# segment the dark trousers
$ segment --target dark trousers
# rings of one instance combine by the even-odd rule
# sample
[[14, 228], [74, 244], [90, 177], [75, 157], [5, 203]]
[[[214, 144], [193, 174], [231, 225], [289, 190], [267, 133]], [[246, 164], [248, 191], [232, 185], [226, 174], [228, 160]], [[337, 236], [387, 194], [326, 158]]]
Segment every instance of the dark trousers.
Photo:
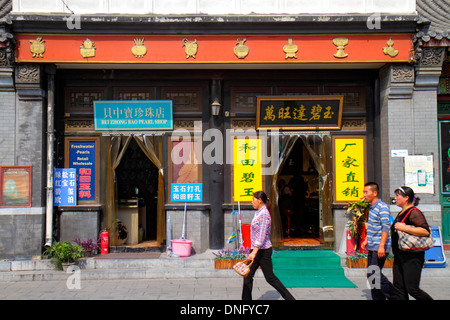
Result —
[[250, 271], [247, 277], [244, 277], [243, 283], [242, 298], [244, 300], [252, 300], [253, 277], [259, 266], [261, 266], [264, 276], [267, 282], [279, 292], [284, 299], [289, 300], [296, 300], [287, 289], [275, 275], [273, 271], [272, 258], [272, 248], [267, 249], [260, 249], [257, 253], [253, 263], [250, 268]]
[[386, 255], [382, 258], [378, 258], [378, 252], [370, 250], [368, 252], [368, 267], [367, 276], [371, 290], [372, 300], [391, 300], [395, 299], [395, 290], [392, 284], [386, 277], [382, 272], [382, 269], [386, 260]]
[[419, 288], [422, 268], [424, 264], [424, 252], [417, 252], [419, 253], [396, 254], [394, 259], [393, 274], [393, 284], [396, 291], [397, 300], [409, 300], [408, 294], [417, 300], [432, 300], [432, 297]]

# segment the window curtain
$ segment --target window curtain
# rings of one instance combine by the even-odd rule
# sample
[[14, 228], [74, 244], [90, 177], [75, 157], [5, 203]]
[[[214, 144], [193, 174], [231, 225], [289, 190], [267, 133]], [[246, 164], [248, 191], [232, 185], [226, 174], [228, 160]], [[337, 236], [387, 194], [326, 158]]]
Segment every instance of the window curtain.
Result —
[[[280, 212], [278, 206], [279, 195], [278, 194], [277, 185], [278, 177], [281, 172], [282, 168], [298, 138], [298, 135], [284, 135], [280, 137], [279, 146], [277, 146], [272, 143], [272, 164], [277, 164], [276, 167], [273, 167], [272, 182], [270, 186], [269, 196], [270, 202], [269, 201], [270, 210], [272, 218], [272, 236], [271, 241], [274, 246], [280, 246], [283, 237], [282, 234], [282, 226]], [[279, 157], [278, 161], [274, 161], [273, 157]], [[278, 151], [273, 149], [277, 147], [280, 149]]]
[[322, 243], [329, 242], [327, 243], [334, 242], [334, 234], [332, 208], [332, 171], [331, 162], [327, 159], [331, 159], [332, 149], [331, 136], [326, 134], [327, 135], [302, 135], [300, 136], [313, 161], [315, 169], [318, 171], [319, 177], [319, 219], [320, 237]]
[[109, 232], [109, 241], [112, 246], [116, 245], [117, 236], [116, 235], [116, 224], [118, 208], [118, 191], [115, 170], [118, 166], [131, 140], [131, 136], [118, 135], [103, 137], [105, 146], [108, 151], [108, 156], [106, 157], [105, 188], [104, 192], [105, 196], [104, 210], [105, 212], [105, 222], [106, 228]]

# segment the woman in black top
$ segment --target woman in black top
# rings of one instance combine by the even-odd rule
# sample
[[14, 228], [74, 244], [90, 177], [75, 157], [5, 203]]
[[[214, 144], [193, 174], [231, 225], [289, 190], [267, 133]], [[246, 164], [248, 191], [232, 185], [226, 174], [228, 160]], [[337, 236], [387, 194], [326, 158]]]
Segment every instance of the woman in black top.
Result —
[[[425, 259], [425, 255], [424, 251], [420, 252], [409, 252], [400, 250], [398, 244], [399, 237], [396, 231], [400, 230], [416, 236], [428, 236], [430, 232], [430, 228], [422, 212], [414, 207], [418, 205], [419, 198], [414, 196], [414, 191], [408, 187], [404, 186], [394, 190], [396, 205], [402, 208], [402, 209], [395, 219], [391, 227], [392, 233], [392, 250], [394, 255], [393, 278], [393, 283], [398, 300], [408, 300], [408, 294], [418, 300], [433, 300], [428, 294], [419, 288], [421, 272]], [[412, 210], [403, 223], [401, 222], [411, 209]]]

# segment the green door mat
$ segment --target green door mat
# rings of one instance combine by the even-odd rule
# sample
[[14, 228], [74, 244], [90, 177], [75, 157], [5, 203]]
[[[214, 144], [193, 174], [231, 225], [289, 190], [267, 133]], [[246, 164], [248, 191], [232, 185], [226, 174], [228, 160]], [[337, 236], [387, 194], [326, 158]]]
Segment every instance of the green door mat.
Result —
[[340, 261], [340, 257], [332, 251], [326, 250], [285, 250], [281, 251], [274, 251], [272, 258], [274, 271], [275, 274], [286, 287], [332, 287], [353, 288], [358, 287], [345, 277], [344, 270], [341, 266]]

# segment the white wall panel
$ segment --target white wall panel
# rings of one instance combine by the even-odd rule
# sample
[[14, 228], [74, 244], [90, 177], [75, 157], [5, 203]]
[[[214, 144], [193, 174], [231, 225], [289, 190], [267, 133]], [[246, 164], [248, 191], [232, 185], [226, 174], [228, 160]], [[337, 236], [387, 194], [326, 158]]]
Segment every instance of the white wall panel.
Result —
[[[97, 13], [108, 14], [163, 14], [167, 15], [174, 14], [209, 14], [213, 15], [236, 14], [240, 15], [259, 14], [353, 14], [387, 13], [394, 14], [415, 13], [416, 0], [297, 0], [65, 0], [68, 7], [77, 14], [93, 14]], [[36, 12], [57, 13], [70, 12], [61, 0], [13, 0], [13, 12]]]

